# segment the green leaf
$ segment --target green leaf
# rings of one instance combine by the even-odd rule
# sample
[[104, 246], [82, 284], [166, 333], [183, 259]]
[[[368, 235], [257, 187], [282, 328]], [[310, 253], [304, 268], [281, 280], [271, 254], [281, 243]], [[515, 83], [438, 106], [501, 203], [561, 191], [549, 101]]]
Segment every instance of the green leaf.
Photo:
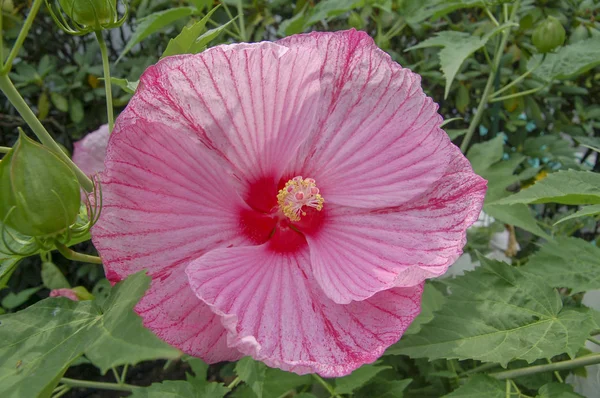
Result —
[[254, 360], [250, 357], [244, 357], [238, 361], [235, 367], [235, 372], [245, 383], [249, 385], [258, 398], [263, 398], [263, 389], [267, 367], [262, 363]]
[[307, 385], [311, 384], [313, 379], [310, 375], [305, 375], [301, 376], [294, 373], [288, 372], [273, 368], [267, 368], [263, 388], [263, 396], [267, 398], [277, 398], [289, 391], [303, 385]]
[[43, 288], [43, 286], [34, 287], [22, 290], [17, 293], [10, 293], [4, 297], [1, 303], [2, 307], [3, 307], [9, 310], [20, 306], [26, 302], [36, 293]]
[[434, 312], [441, 309], [447, 298], [434, 286], [430, 283], [426, 283], [423, 291], [421, 307], [421, 311], [405, 332], [404, 335], [418, 333], [423, 325], [431, 321], [434, 317]]
[[69, 113], [71, 121], [76, 124], [80, 123], [83, 120], [84, 116], [84, 112], [83, 103], [78, 99], [72, 96], [69, 102]]
[[414, 1], [399, 3], [404, 7], [402, 15], [406, 18], [408, 23], [417, 24], [431, 18], [433, 19], [437, 19], [449, 13], [459, 9], [477, 7], [484, 7], [484, 1], [480, 0], [425, 0], [423, 1]]
[[600, 173], [595, 173], [587, 171], [580, 171], [569, 170], [565, 171], [558, 171], [537, 182], [532, 186], [504, 199], [499, 200], [494, 204], [541, 203], [556, 203], [573, 205], [580, 204], [600, 204]]
[[600, 152], [600, 137], [575, 136], [571, 138], [573, 138], [577, 141], [583, 146], [591, 149], [597, 152]]
[[307, 17], [305, 14], [307, 7], [306, 5], [303, 9], [291, 18], [283, 21], [279, 26], [278, 31], [278, 35], [283, 36], [287, 36], [303, 32]]
[[483, 209], [485, 213], [503, 222], [523, 229], [545, 239], [550, 239], [550, 235], [540, 228], [530, 208], [526, 204], [507, 205], [489, 204], [485, 204]]
[[537, 398], [582, 398], [584, 397], [578, 394], [573, 391], [573, 386], [568, 384], [562, 383], [553, 382], [545, 385], [540, 388], [536, 397]]
[[542, 279], [504, 263], [478, 256], [482, 265], [473, 271], [451, 280], [445, 280], [452, 293], [432, 321], [424, 325], [418, 334], [405, 336], [388, 354], [402, 354], [417, 358], [475, 359], [485, 362], [496, 362], [506, 366], [511, 360], [522, 359], [530, 363], [540, 358], [547, 358], [566, 353], [573, 358], [595, 325], [589, 311], [563, 308], [560, 296], [556, 290], [546, 285]]
[[526, 266], [522, 270], [541, 277], [552, 287], [565, 287], [570, 288], [575, 292], [584, 292], [589, 290], [600, 289], [600, 249], [589, 242], [578, 238], [559, 237], [544, 244], [539, 251], [532, 256]]
[[0, 253], [0, 290], [6, 287], [11, 275], [15, 271], [18, 264], [22, 257], [12, 256], [8, 256], [4, 254]]
[[502, 160], [504, 151], [503, 152], [504, 144], [504, 136], [500, 134], [494, 138], [485, 142], [473, 145], [469, 150], [466, 155], [472, 165], [474, 172], [482, 176], [494, 164]]
[[177, 20], [191, 15], [195, 12], [195, 8], [191, 7], [179, 7], [169, 9], [151, 14], [140, 20], [138, 25], [122, 52], [117, 61], [117, 62], [137, 44], [150, 35], [169, 25]]
[[403, 398], [403, 392], [413, 380], [411, 379], [405, 379], [403, 380], [377, 380], [365, 386], [357, 391], [353, 396], [356, 398], [370, 398], [374, 397], [381, 398]]
[[335, 379], [335, 392], [338, 394], [351, 394], [355, 390], [363, 386], [376, 376], [380, 371], [392, 368], [389, 366], [364, 365], [356, 370], [349, 375]]
[[[174, 38], [170, 40], [166, 48], [161, 57], [161, 58], [179, 54], [193, 54], [202, 51], [203, 46], [200, 47], [200, 51], [196, 51], [198, 48], [196, 41], [203, 32], [205, 32], [207, 23], [210, 19], [212, 15], [220, 6], [215, 7], [199, 21], [190, 26], [184, 27], [180, 34]], [[229, 21], [228, 23], [220, 27], [221, 30], [233, 21]]]
[[422, 48], [433, 47], [442, 47], [439, 53], [439, 58], [442, 70], [446, 79], [445, 93], [444, 98], [447, 98], [453, 81], [461, 66], [466, 59], [486, 44], [489, 39], [499, 32], [512, 26], [513, 25], [503, 25], [494, 29], [482, 37], [475, 36], [469, 33], [454, 31], [444, 31], [436, 33], [436, 36], [428, 39], [420, 43], [405, 50], [409, 51]]
[[159, 339], [151, 332], [143, 327], [141, 318], [132, 309], [147, 289], [150, 283], [150, 278], [142, 273], [138, 273], [129, 277], [121, 284], [116, 285], [112, 290], [108, 298], [102, 305], [103, 315], [96, 324], [98, 335], [85, 351], [86, 356], [104, 373], [112, 367], [127, 364], [135, 364], [141, 361], [158, 358], [175, 359], [181, 357], [181, 352]]
[[600, 205], [589, 205], [591, 206], [586, 206], [581, 209], [575, 213], [565, 217], [556, 222], [554, 225], [556, 225], [565, 221], [574, 219], [587, 216], [594, 216], [600, 214]]
[[119, 78], [111, 77], [111, 82], [119, 87], [129, 94], [134, 94], [137, 89], [139, 82], [139, 80], [133, 82], [127, 81], [129, 80]]
[[92, 337], [89, 328], [100, 314], [91, 301], [75, 302], [65, 298], [51, 298], [39, 302], [17, 313], [0, 316], [0, 385], [0, 396], [9, 397], [49, 397], [50, 393], [41, 393], [53, 388], [72, 362], [81, 355]]
[[[75, 302], [65, 298], [51, 298], [43, 300], [19, 312], [0, 316], [0, 396], [35, 397], [48, 397], [70, 364], [85, 352], [106, 369], [107, 364], [135, 363], [143, 359], [175, 358], [179, 351], [167, 346], [141, 325], [141, 320], [133, 313], [132, 308], [142, 295], [149, 282], [149, 278], [142, 273], [138, 273], [117, 284], [101, 309], [94, 301], [83, 301]], [[123, 328], [116, 332], [115, 328]]]
[[444, 396], [444, 398], [506, 398], [506, 392], [505, 381], [498, 380], [486, 375], [475, 375], [469, 379], [466, 383], [451, 393]]
[[67, 288], [71, 287], [69, 283], [60, 270], [56, 265], [51, 262], [43, 262], [42, 264], [41, 275], [42, 281], [45, 287], [51, 290], [56, 289]]
[[177, 381], [165, 381], [161, 383], [155, 383], [148, 387], [134, 389], [131, 398], [222, 398], [230, 391], [220, 383], [208, 383], [200, 389], [196, 389], [192, 384], [186, 381], [179, 380]]
[[51, 92], [50, 97], [51, 101], [56, 108], [60, 111], [65, 113], [68, 112], [69, 106], [68, 100], [63, 96], [60, 94], [55, 92]]
[[[556, 52], [548, 54], [542, 64], [532, 73], [543, 80], [550, 81], [556, 79], [568, 79], [586, 72], [600, 64], [600, 36], [597, 36], [584, 40], [559, 48]], [[538, 64], [542, 55], [539, 54], [532, 57], [528, 63], [528, 68], [532, 68]]]
[[306, 22], [305, 28], [309, 27], [322, 20], [334, 17], [342, 14], [355, 8], [363, 6], [365, 4], [365, 0], [325, 0], [317, 3], [317, 5], [313, 8], [310, 16]]

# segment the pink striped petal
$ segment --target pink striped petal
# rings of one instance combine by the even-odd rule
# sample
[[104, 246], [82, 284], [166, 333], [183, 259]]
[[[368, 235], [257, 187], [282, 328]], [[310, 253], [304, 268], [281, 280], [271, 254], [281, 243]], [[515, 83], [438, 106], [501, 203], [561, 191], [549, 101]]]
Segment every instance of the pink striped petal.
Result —
[[97, 130], [88, 134], [82, 139], [74, 143], [74, 149], [72, 158], [74, 163], [87, 175], [92, 175], [102, 171], [104, 168], [104, 162], [109, 136], [109, 129], [107, 124], [103, 125]]
[[268, 365], [301, 374], [315, 372], [327, 377], [345, 376], [363, 364], [375, 361], [387, 347], [397, 341], [404, 331], [420, 311], [421, 285], [407, 288], [395, 288], [380, 293], [365, 301], [342, 305], [334, 303], [325, 296], [311, 275], [308, 252], [304, 249], [293, 254], [272, 252], [265, 245], [258, 246], [218, 249], [208, 253], [189, 265], [186, 269], [193, 291], [217, 313], [223, 316], [223, 323], [228, 331], [228, 344], [242, 352], [264, 362]]
[[352, 30], [332, 33], [315, 33], [291, 36], [278, 42], [295, 50], [300, 49], [314, 59], [325, 59], [321, 68], [321, 99], [318, 116], [318, 124], [302, 147], [289, 169], [289, 174], [309, 176], [316, 179], [327, 202], [363, 208], [396, 206], [408, 202], [427, 191], [443, 174], [452, 152], [449, 137], [438, 127], [443, 120], [437, 113], [437, 104], [424, 94], [420, 84], [420, 76], [394, 62], [389, 55], [379, 49], [366, 33]]
[[79, 301], [79, 299], [76, 293], [72, 289], [68, 288], [63, 288], [59, 289], [54, 289], [50, 291], [49, 296], [50, 297], [65, 297], [73, 301]]
[[444, 176], [423, 195], [414, 201], [395, 208], [367, 211], [329, 205], [322, 227], [316, 233], [307, 235], [311, 254], [312, 268], [316, 279], [328, 297], [335, 302], [344, 304], [356, 300], [363, 300], [383, 290], [396, 286], [410, 286], [419, 284], [428, 278], [439, 276], [459, 257], [466, 242], [466, 230], [477, 218], [482, 206], [486, 188], [485, 180], [473, 173], [470, 164], [460, 153], [454, 146], [455, 155]]
[[104, 203], [100, 219], [92, 231], [94, 245], [102, 257], [107, 277], [114, 282], [145, 268], [153, 279], [151, 287], [137, 307], [146, 325], [163, 339], [183, 350], [212, 362], [237, 358], [239, 353], [226, 347], [223, 327], [206, 305], [196, 298], [187, 283], [184, 268], [187, 263], [216, 247], [235, 245], [245, 242], [244, 235], [240, 232], [238, 211], [248, 208], [235, 191], [230, 178], [198, 138], [184, 131], [170, 129], [156, 122], [151, 124], [141, 119], [125, 127], [118, 122], [109, 144], [105, 170], [101, 176]]
[[136, 311], [142, 316], [144, 325], [153, 331], [160, 338], [190, 355], [202, 358], [206, 363], [214, 363], [224, 361], [233, 361], [241, 358], [242, 354], [235, 349], [227, 346], [227, 334], [218, 315], [214, 314], [207, 305], [196, 297], [189, 285], [184, 267], [180, 266], [168, 276], [153, 279], [151, 287], [136, 307]]
[[162, 121], [176, 129], [182, 129], [196, 135], [209, 148], [227, 162], [230, 172], [246, 183], [269, 177], [277, 181], [291, 158], [312, 128], [320, 91], [319, 76], [319, 62], [314, 62], [302, 49], [291, 49], [272, 43], [265, 42], [251, 45], [243, 44], [214, 47], [200, 54], [166, 58], [148, 69], [141, 79], [137, 94], [130, 103], [128, 117], [135, 118], [140, 117], [150, 121]]

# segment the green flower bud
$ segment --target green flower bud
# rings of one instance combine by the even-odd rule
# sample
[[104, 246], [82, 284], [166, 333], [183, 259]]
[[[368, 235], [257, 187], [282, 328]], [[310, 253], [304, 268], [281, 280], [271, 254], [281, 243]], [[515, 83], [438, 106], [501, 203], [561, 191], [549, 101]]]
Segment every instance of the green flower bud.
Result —
[[52, 151], [30, 139], [22, 132], [14, 147], [0, 162], [0, 220], [10, 227], [23, 234], [34, 237], [51, 236], [62, 232], [75, 222], [80, 206], [80, 187], [74, 172]]
[[548, 53], [564, 43], [566, 34], [564, 28], [558, 19], [552, 16], [548, 16], [535, 30], [532, 37], [532, 42], [540, 53]]
[[116, 0], [59, 0], [59, 4], [66, 15], [77, 24], [88, 27], [93, 27], [100, 29], [101, 26], [114, 22], [117, 15], [116, 6]]

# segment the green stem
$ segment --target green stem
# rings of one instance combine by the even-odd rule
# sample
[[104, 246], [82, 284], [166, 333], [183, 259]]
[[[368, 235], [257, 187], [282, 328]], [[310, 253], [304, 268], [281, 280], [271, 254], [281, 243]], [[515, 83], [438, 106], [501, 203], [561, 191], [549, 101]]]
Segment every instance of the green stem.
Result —
[[54, 395], [52, 395], [52, 398], [59, 398], [61, 397], [70, 391], [71, 388], [65, 385], [63, 386], [66, 388], [64, 388], [59, 391], [54, 393]]
[[468, 370], [461, 374], [461, 376], [468, 375], [481, 372], [498, 367], [500, 365], [496, 363], [486, 363], [481, 365], [480, 365], [472, 369]]
[[6, 153], [11, 152], [9, 151], [13, 148], [8, 147], [0, 146], [0, 153]]
[[[221, 2], [221, 3], [223, 6], [223, 8], [227, 14], [229, 19], [232, 20], [234, 20], [235, 19], [232, 14], [227, 5], [225, 2]], [[238, 23], [234, 23], [233, 25], [237, 31], [241, 38], [242, 37], [240, 29]]]
[[2, 91], [24, 120], [29, 126], [43, 145], [52, 150], [74, 171], [81, 185], [86, 192], [93, 192], [93, 183], [72, 161], [63, 151], [47, 131], [38, 119], [14, 86], [8, 76], [4, 75], [0, 75], [0, 91]]
[[484, 9], [486, 13], [490, 19], [494, 24], [496, 27], [500, 26], [499, 22], [497, 20], [494, 16], [490, 11], [486, 5], [484, 5]]
[[83, 262], [97, 264], [102, 264], [102, 261], [100, 257], [84, 254], [76, 252], [69, 248], [65, 245], [61, 243], [56, 241], [55, 245], [58, 251], [66, 258], [70, 260]]
[[95, 34], [100, 47], [101, 54], [103, 67], [105, 90], [106, 101], [107, 107], [107, 116], [109, 128], [109, 132], [112, 133], [114, 125], [113, 105], [112, 98], [112, 83], [110, 73], [110, 63], [109, 61], [107, 47], [102, 35], [102, 31], [95, 31]]
[[537, 69], [542, 63], [545, 56], [546, 55], [544, 53], [544, 57], [541, 58], [540, 62], [539, 62], [531, 69], [527, 71], [516, 79], [501, 89], [500, 89], [492, 94], [491, 93], [490, 99], [509, 89], [510, 88], [524, 79]]
[[98, 382], [83, 380], [79, 380], [68, 378], [63, 378], [59, 381], [64, 384], [70, 387], [95, 388], [93, 389], [109, 390], [130, 392], [139, 387], [133, 385], [112, 383], [102, 382]]
[[129, 364], [125, 364], [122, 371], [120, 379], [120, 383], [123, 384], [125, 383], [128, 369]]
[[316, 374], [312, 374], [313, 378], [320, 384], [329, 392], [332, 397], [336, 397], [338, 396], [335, 392], [334, 388], [328, 383], [324, 380], [318, 375]]
[[[461, 145], [461, 152], [466, 153], [474, 133], [480, 122], [487, 105], [489, 96], [492, 89], [495, 77], [495, 73], [497, 73], [503, 53], [508, 41], [510, 30], [508, 29], [503, 32], [501, 41], [496, 51], [493, 61], [492, 69], [483, 92], [481, 99], [475, 114], [469, 126], [466, 134]], [[513, 20], [516, 14], [520, 2], [516, 1], [510, 16], [510, 19], [505, 22], [509, 22]]]
[[240, 377], [236, 377], [228, 386], [227, 384], [227, 388], [231, 390], [232, 389], [236, 387], [241, 381]]
[[510, 398], [512, 390], [511, 386], [510, 381], [508, 378], [506, 381], [506, 391], [505, 396], [506, 398]]
[[491, 103], [503, 101], [507, 99], [515, 98], [535, 93], [547, 87], [545, 86], [547, 85], [542, 85], [542, 86], [521, 92], [516, 93], [504, 96], [493, 98], [487, 100]]
[[240, 34], [244, 41], [247, 41], [248, 39], [246, 36], [245, 22], [244, 15], [243, 4], [243, 0], [238, 0], [237, 3], [237, 8], [238, 16], [239, 20]]
[[583, 367], [600, 363], [600, 354], [593, 354], [574, 359], [543, 365], [539, 365], [488, 374], [491, 376], [501, 380], [514, 378], [547, 372], [551, 372], [576, 368]]
[[118, 384], [122, 384], [121, 381], [120, 376], [117, 371], [114, 367], [111, 367], [112, 372], [114, 377]]
[[[42, 3], [42, 0], [34, 0], [30, 11], [28, 15], [13, 47], [7, 59], [5, 64], [1, 67], [0, 75], [7, 75], [10, 71], [12, 67], [12, 63], [17, 56], [25, 39], [26, 38], [36, 16]], [[2, 63], [2, 58], [0, 58], [0, 63]]]
[[597, 345], [600, 345], [600, 341], [592, 337], [588, 337], [587, 340]]

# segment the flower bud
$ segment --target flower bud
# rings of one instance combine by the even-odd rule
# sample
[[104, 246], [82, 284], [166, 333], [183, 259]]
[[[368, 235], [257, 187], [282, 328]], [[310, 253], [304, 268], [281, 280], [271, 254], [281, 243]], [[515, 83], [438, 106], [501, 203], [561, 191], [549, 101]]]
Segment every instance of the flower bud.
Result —
[[25, 235], [36, 237], [50, 236], [65, 231], [70, 225], [74, 223], [79, 212], [80, 202], [80, 187], [74, 172], [52, 151], [30, 139], [22, 132], [14, 147], [0, 162], [0, 220], [8, 226]]
[[80, 25], [88, 27], [93, 27], [99, 29], [104, 25], [114, 22], [117, 16], [116, 5], [116, 0], [59, 0], [59, 3], [63, 11], [71, 20]]
[[566, 34], [564, 28], [559, 20], [552, 16], [548, 16], [535, 30], [532, 37], [532, 42], [540, 53], [548, 53], [564, 43]]

